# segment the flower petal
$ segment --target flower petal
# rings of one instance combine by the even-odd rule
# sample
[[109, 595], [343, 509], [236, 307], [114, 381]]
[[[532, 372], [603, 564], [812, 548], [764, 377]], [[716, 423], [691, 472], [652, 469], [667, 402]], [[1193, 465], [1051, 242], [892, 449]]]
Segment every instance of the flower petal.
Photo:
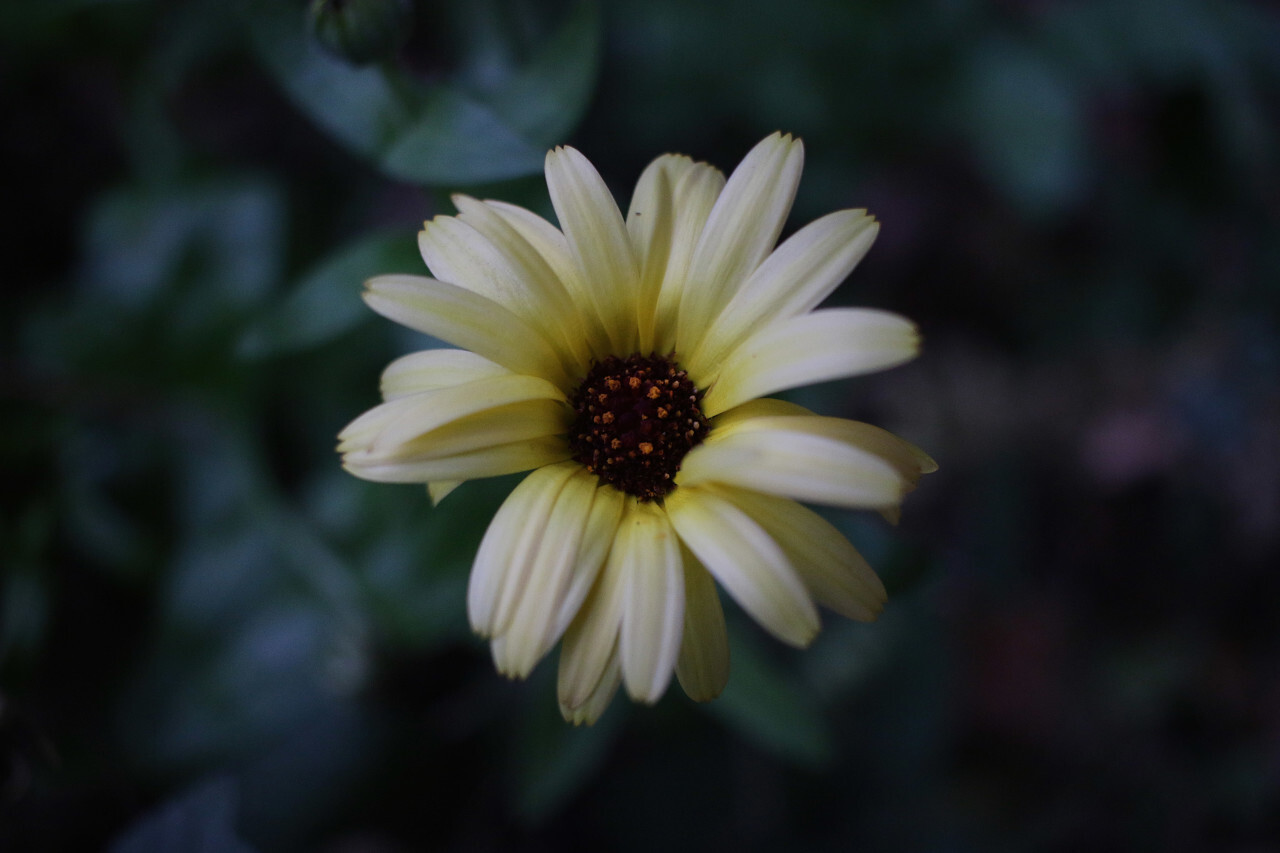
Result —
[[[610, 659], [617, 659], [617, 645], [626, 577], [620, 569], [623, 555], [615, 544], [584, 603], [564, 634], [558, 677], [560, 701], [563, 707], [577, 708], [586, 703], [599, 684]], [[627, 511], [637, 503], [633, 497], [626, 496]]]
[[687, 275], [690, 264], [708, 218], [726, 182], [723, 173], [706, 163], [695, 163], [676, 181], [674, 189], [672, 234], [662, 281], [654, 313], [653, 350], [665, 353], [675, 350], [677, 320], [684, 291], [688, 284]]
[[639, 269], [620, 211], [602, 178], [586, 158], [573, 148], [565, 146], [549, 152], [546, 159], [546, 177], [551, 200], [577, 266], [580, 278], [610, 339], [614, 353], [630, 353], [636, 345], [636, 303]]
[[567, 704], [562, 681], [559, 703], [563, 719], [576, 725], [593, 725], [607, 708], [621, 683], [621, 669], [615, 642], [615, 647], [594, 687], [581, 703], [575, 706]]
[[584, 532], [573, 574], [563, 595], [555, 621], [554, 629], [557, 636], [562, 635], [579, 611], [605, 563], [616, 537], [616, 532], [626, 504], [626, 494], [608, 486], [601, 486], [597, 489]]
[[776, 248], [753, 273], [709, 329], [700, 349], [685, 360], [698, 377], [713, 375], [722, 358], [747, 336], [767, 322], [797, 316], [813, 310], [844, 280], [869, 249], [878, 233], [878, 223], [863, 210], [841, 210], [823, 217], [807, 225]]
[[754, 619], [782, 641], [802, 647], [811, 642], [819, 627], [818, 614], [802, 582], [776, 542], [744, 512], [708, 490], [680, 487], [666, 497], [666, 507], [673, 525], [683, 541], [715, 578]]
[[[371, 410], [369, 416], [381, 409], [393, 413], [367, 446], [371, 453], [384, 455], [398, 452], [402, 446], [444, 426], [465, 420], [485, 411], [533, 401], [550, 401], [563, 405], [564, 396], [556, 386], [539, 377], [509, 374], [501, 375], [395, 399]], [[349, 439], [349, 428], [339, 435], [340, 439]], [[347, 450], [344, 443], [339, 450]]]
[[565, 535], [566, 530], [550, 528], [551, 517], [559, 495], [570, 478], [582, 469], [574, 463], [565, 463], [536, 469], [516, 487], [494, 516], [479, 547], [470, 577], [467, 602], [469, 620], [474, 631], [483, 636], [495, 636], [504, 632], [514, 609], [514, 603], [527, 582], [528, 561], [525, 556], [536, 552], [544, 537]]
[[[495, 638], [492, 643], [493, 655], [498, 671], [510, 677], [525, 678], [559, 638], [565, 626], [556, 623], [578, 564], [580, 550], [598, 489], [596, 477], [580, 467], [565, 483], [546, 522], [544, 534], [535, 547], [513, 553], [493, 620]], [[591, 574], [598, 570], [600, 563], [596, 562]]]
[[381, 390], [385, 400], [389, 401], [412, 394], [458, 385], [476, 380], [512, 374], [507, 368], [466, 350], [442, 348], [414, 352], [394, 360], [383, 372], [381, 379]]
[[463, 288], [423, 276], [385, 275], [368, 280], [364, 297], [371, 308], [390, 319], [485, 357], [517, 373], [544, 377], [565, 390], [572, 387], [556, 351], [540, 333], [498, 303]]
[[683, 290], [677, 333], [677, 350], [683, 352], [694, 352], [711, 323], [773, 248], [789, 214], [803, 166], [803, 145], [799, 140], [776, 133], [756, 145], [731, 175], [709, 216], [691, 260]]
[[710, 417], [742, 403], [777, 391], [888, 368], [911, 360], [919, 351], [919, 334], [911, 322], [895, 314], [876, 310], [847, 308], [818, 311], [769, 324], [748, 337], [722, 362], [718, 377], [703, 399], [703, 410]]
[[619, 645], [624, 683], [632, 699], [652, 704], [662, 697], [672, 676], [681, 645], [684, 613], [684, 590], [683, 565], [677, 537], [665, 513], [652, 503], [636, 503], [619, 525], [615, 553], [619, 553], [619, 566], [625, 577], [625, 587]]
[[434, 458], [400, 459], [362, 459], [350, 454], [343, 458], [343, 467], [355, 476], [372, 481], [394, 483], [427, 483], [440, 480], [468, 480], [505, 475], [538, 468], [568, 459], [571, 453], [562, 436], [546, 436]]
[[[525, 235], [493, 206], [464, 195], [454, 195], [452, 199], [460, 211], [460, 219], [473, 227], [507, 259], [516, 275], [517, 289], [526, 303], [527, 316], [558, 332], [557, 339], [577, 362], [578, 372], [585, 372], [593, 349], [588, 319], [583, 310], [584, 306], [574, 292], [572, 283], [561, 277], [546, 258]], [[562, 243], [564, 238], [556, 232]], [[604, 345], [602, 336], [599, 345]]]
[[801, 417], [757, 418], [726, 431], [714, 428], [707, 442], [693, 449], [684, 459], [676, 481], [681, 488], [712, 482], [818, 503], [855, 508], [881, 508], [899, 505], [909, 485], [898, 469], [879, 455], [840, 439], [806, 431]]
[[427, 483], [428, 494], [433, 506], [438, 506], [442, 500], [458, 487], [463, 484], [466, 480], [441, 480]]
[[910, 486], [914, 486], [920, 476], [937, 471], [937, 463], [921, 449], [885, 429], [865, 423], [842, 418], [820, 416], [798, 405], [777, 399], [763, 398], [748, 402], [716, 417], [713, 423], [712, 434], [721, 437], [740, 430], [778, 427], [826, 437], [853, 445], [880, 457], [893, 466]]
[[882, 610], [888, 596], [883, 584], [863, 557], [837, 529], [812, 510], [794, 501], [739, 489], [717, 491], [748, 514], [778, 543], [816, 601], [842, 615], [860, 621], [873, 621]]
[[690, 698], [698, 702], [709, 701], [720, 695], [727, 683], [729, 675], [730, 655], [724, 615], [712, 576], [685, 547], [684, 553], [685, 613], [683, 637], [676, 672], [681, 686]]

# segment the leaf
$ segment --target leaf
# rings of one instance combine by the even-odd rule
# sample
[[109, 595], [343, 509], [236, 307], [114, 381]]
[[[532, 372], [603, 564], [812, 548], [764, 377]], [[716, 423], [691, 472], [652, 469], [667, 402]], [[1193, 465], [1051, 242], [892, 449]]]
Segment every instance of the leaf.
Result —
[[534, 677], [539, 689], [529, 690], [534, 704], [525, 713], [516, 740], [516, 748], [513, 754], [516, 810], [525, 819], [536, 823], [550, 818], [591, 780], [607, 757], [627, 715], [619, 709], [605, 715], [592, 726], [570, 726], [560, 717], [554, 697], [554, 661], [541, 665]]
[[731, 623], [732, 672], [728, 685], [720, 698], [704, 707], [748, 739], [784, 759], [809, 766], [821, 766], [831, 758], [832, 739], [825, 721], [813, 704], [815, 698], [794, 680], [787, 677], [765, 659], [754, 640]]
[[237, 836], [235, 828], [238, 794], [236, 783], [229, 777], [222, 776], [214, 779], [166, 803], [144, 816], [111, 845], [108, 853], [253, 853], [253, 849]]
[[535, 57], [503, 86], [485, 99], [511, 126], [533, 141], [547, 147], [562, 141], [577, 124], [589, 103], [598, 69], [601, 35], [600, 15], [595, 2], [581, 2], [556, 33], [544, 44]]
[[593, 4], [583, 3], [528, 64], [481, 97], [472, 97], [455, 86], [422, 83], [389, 66], [357, 68], [329, 55], [306, 36], [301, 9], [282, 0], [244, 1], [240, 6], [257, 54], [296, 105], [321, 127], [390, 176], [412, 182], [442, 185], [469, 185], [509, 179], [541, 172], [545, 147], [558, 141], [577, 123], [587, 103], [598, 66], [599, 39], [598, 14]]
[[375, 316], [365, 305], [360, 296], [362, 282], [374, 275], [394, 271], [425, 272], [412, 234], [395, 231], [371, 234], [349, 244], [322, 261], [301, 279], [283, 299], [246, 330], [238, 345], [238, 355], [252, 359], [298, 351], [327, 342]]

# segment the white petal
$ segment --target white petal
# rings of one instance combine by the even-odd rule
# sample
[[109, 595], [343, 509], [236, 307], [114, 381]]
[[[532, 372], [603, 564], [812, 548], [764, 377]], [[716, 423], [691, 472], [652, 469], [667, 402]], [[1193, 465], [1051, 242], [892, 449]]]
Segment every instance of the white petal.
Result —
[[567, 704], [563, 684], [559, 697], [560, 710], [565, 720], [576, 725], [593, 725], [607, 708], [621, 683], [621, 670], [619, 658], [615, 648], [595, 686], [580, 704], [573, 706]]
[[384, 275], [368, 280], [364, 299], [375, 311], [397, 322], [441, 339], [455, 346], [472, 351], [517, 373], [544, 377], [565, 390], [572, 387], [556, 351], [540, 332], [497, 303], [463, 288], [425, 277], [404, 275]]
[[591, 164], [581, 153], [570, 147], [560, 147], [548, 153], [546, 160], [546, 178], [552, 202], [583, 282], [608, 335], [615, 353], [630, 353], [637, 344], [636, 301], [639, 270], [621, 213], [603, 180]]
[[672, 235], [665, 268], [654, 314], [654, 350], [665, 353], [675, 350], [677, 320], [684, 291], [688, 285], [687, 274], [692, 257], [710, 213], [725, 185], [725, 177], [719, 170], [705, 163], [697, 163], [678, 178], [674, 189]]
[[707, 571], [686, 548], [684, 554], [685, 610], [684, 630], [676, 674], [683, 689], [692, 700], [703, 702], [716, 698], [723, 691], [729, 676], [730, 655], [725, 620], [713, 579]]
[[863, 210], [843, 210], [825, 216], [807, 225], [775, 249], [754, 272], [710, 327], [699, 351], [685, 359], [692, 373], [705, 381], [718, 368], [720, 360], [744, 338], [767, 322], [804, 314], [816, 308], [848, 275], [869, 249], [878, 232], [878, 223]]
[[[585, 704], [599, 684], [611, 658], [617, 659], [616, 648], [622, 613], [622, 602], [626, 578], [620, 567], [621, 554], [615, 546], [611, 551], [582, 607], [564, 634], [559, 669], [559, 696], [563, 707], [577, 708]], [[626, 500], [628, 506], [634, 505], [635, 499], [628, 496]]]
[[[379, 407], [396, 412], [369, 444], [371, 453], [383, 455], [400, 452], [402, 446], [446, 425], [469, 420], [478, 413], [531, 401], [550, 401], [555, 404], [564, 404], [563, 393], [554, 385], [540, 377], [509, 374], [477, 380], [452, 387], [442, 388], [392, 400]], [[561, 408], [568, 413], [568, 406], [554, 405], [547, 411], [555, 411]], [[338, 437], [345, 438], [346, 431]]]
[[625, 494], [609, 486], [599, 486], [596, 491], [573, 572], [563, 595], [554, 625], [554, 631], [557, 636], [562, 635], [579, 611], [603, 567], [615, 540], [617, 528], [622, 516], [626, 502]]
[[713, 416], [742, 403], [777, 391], [884, 369], [912, 359], [919, 352], [919, 334], [911, 322], [895, 314], [871, 309], [836, 309], [814, 312], [771, 323], [748, 337], [725, 359], [719, 370], [719, 376], [704, 398], [703, 409], [708, 416]]
[[681, 538], [698, 559], [749, 615], [782, 641], [801, 647], [810, 643], [820, 626], [817, 612], [802, 582], [776, 542], [751, 518], [727, 501], [705, 490], [681, 487], [666, 497], [666, 506], [672, 523]]
[[764, 398], [748, 402], [716, 417], [712, 423], [712, 435], [720, 437], [742, 429], [781, 428], [825, 437], [852, 445], [880, 457], [893, 466], [910, 486], [915, 484], [921, 475], [937, 471], [937, 463], [918, 447], [888, 431], [872, 425], [842, 418], [819, 416], [801, 406], [780, 400]]
[[381, 389], [385, 400], [391, 400], [411, 394], [453, 386], [476, 380], [511, 374], [508, 369], [474, 353], [464, 350], [442, 348], [411, 353], [395, 360], [382, 372]]
[[[546, 466], [534, 471], [519, 484], [495, 514], [480, 545], [470, 576], [467, 601], [469, 620], [474, 631], [484, 637], [501, 634], [510, 618], [515, 600], [527, 579], [527, 555], [535, 553], [548, 531], [549, 522], [558, 497], [568, 480], [582, 468], [573, 463]], [[555, 535], [563, 531], [551, 531]]]
[[537, 468], [568, 459], [571, 454], [567, 444], [562, 436], [548, 436], [469, 451], [437, 458], [393, 460], [361, 460], [351, 453], [343, 459], [343, 467], [355, 476], [372, 481], [394, 483], [426, 483], [441, 480], [468, 480], [505, 475]]
[[678, 322], [677, 350], [691, 353], [696, 351], [703, 335], [733, 296], [773, 248], [790, 211], [803, 166], [803, 146], [800, 141], [775, 133], [755, 146], [729, 178], [703, 229], [687, 273]]
[[565, 483], [546, 522], [544, 534], [534, 548], [513, 553], [492, 623], [496, 637], [491, 645], [498, 671], [510, 677], [525, 678], [559, 638], [564, 626], [557, 626], [557, 617], [564, 605], [564, 597], [572, 582], [597, 489], [597, 477], [580, 468]]
[[466, 480], [441, 480], [427, 483], [428, 494], [433, 506], [438, 506], [442, 500], [458, 487], [463, 484]]
[[730, 431], [713, 431], [707, 442], [693, 449], [684, 459], [676, 481], [680, 486], [719, 483], [806, 501], [855, 508], [884, 508], [900, 504], [908, 485], [897, 469], [882, 457], [838, 439], [803, 431], [800, 423], [804, 417], [761, 418]]
[[[559, 341], [578, 363], [581, 372], [585, 372], [592, 350], [590, 344], [588, 315], [573, 291], [572, 283], [562, 278], [538, 248], [494, 206], [463, 195], [455, 195], [453, 199], [460, 212], [460, 219], [473, 227], [499, 250], [508, 260], [517, 277], [518, 290], [531, 317], [537, 317], [539, 325], [559, 329]], [[535, 217], [554, 233], [563, 243], [563, 237], [548, 223]]]
[[550, 222], [525, 208], [493, 199], [480, 202], [500, 217], [520, 234], [541, 256], [571, 293], [582, 288], [577, 267], [564, 234]]
[[684, 613], [684, 589], [683, 568], [678, 539], [664, 512], [652, 503], [639, 503], [622, 519], [614, 549], [626, 579], [619, 646], [624, 683], [630, 696], [637, 701], [654, 703], [663, 695], [672, 676], [681, 645]]
[[887, 597], [884, 586], [866, 561], [838, 530], [815, 512], [791, 500], [738, 489], [725, 489], [720, 493], [749, 515], [779, 544], [817, 602], [846, 617], [862, 621], [871, 621], [880, 614]]

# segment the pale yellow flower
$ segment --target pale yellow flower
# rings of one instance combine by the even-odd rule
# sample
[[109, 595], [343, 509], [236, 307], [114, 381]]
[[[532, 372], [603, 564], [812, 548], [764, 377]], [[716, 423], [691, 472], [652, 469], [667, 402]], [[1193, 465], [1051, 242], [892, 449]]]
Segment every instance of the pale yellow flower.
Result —
[[808, 645], [819, 629], [818, 604], [853, 619], [872, 620], [884, 606], [885, 588], [864, 560], [838, 530], [798, 501], [895, 513], [920, 475], [936, 467], [922, 451], [877, 427], [819, 415], [765, 395], [807, 384], [889, 368], [915, 356], [919, 338], [911, 322], [884, 311], [841, 308], [815, 310], [867, 252], [879, 227], [863, 210], [839, 210], [812, 223], [775, 248], [799, 182], [804, 150], [799, 140], [776, 133], [755, 146], [731, 176], [682, 156], [662, 155], [643, 172], [625, 220], [599, 175], [580, 152], [564, 146], [548, 153], [545, 174], [560, 228], [515, 205], [457, 196], [458, 216], [437, 216], [419, 235], [420, 250], [435, 278], [388, 274], [368, 281], [365, 299], [379, 314], [460, 347], [412, 353], [390, 364], [382, 378], [383, 403], [355, 420], [339, 435], [346, 468], [359, 477], [386, 482], [426, 482], [435, 501], [465, 480], [531, 470], [494, 516], [476, 556], [467, 597], [471, 625], [489, 639], [498, 670], [521, 679], [560, 641], [559, 701], [566, 720], [592, 722], [601, 714], [621, 683], [635, 701], [656, 702], [674, 674], [693, 700], [710, 700], [722, 692], [729, 674], [729, 647], [715, 581], [770, 633], [795, 647]]

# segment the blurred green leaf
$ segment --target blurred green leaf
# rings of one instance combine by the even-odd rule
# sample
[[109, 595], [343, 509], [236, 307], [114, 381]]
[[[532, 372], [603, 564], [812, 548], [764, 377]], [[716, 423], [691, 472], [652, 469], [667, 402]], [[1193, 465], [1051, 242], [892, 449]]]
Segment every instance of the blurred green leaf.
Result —
[[546, 147], [562, 141], [576, 126], [585, 111], [593, 91], [599, 62], [600, 34], [600, 15], [595, 2], [580, 2], [562, 26], [524, 67], [517, 70], [505, 84], [483, 99], [523, 136]]
[[1036, 50], [1011, 39], [992, 36], [982, 48], [972, 51], [958, 101], [960, 122], [988, 179], [1029, 215], [1058, 214], [1076, 200], [1086, 185], [1084, 117], [1076, 84]]
[[238, 792], [235, 782], [229, 777], [218, 777], [163, 804], [144, 816], [111, 845], [108, 853], [178, 853], [253, 853], [253, 849], [236, 834]]
[[544, 664], [533, 678], [545, 688], [527, 691], [533, 704], [524, 715], [515, 739], [515, 807], [523, 818], [536, 822], [551, 817], [588, 782], [604, 761], [627, 715], [621, 708], [607, 713], [593, 726], [574, 727], [564, 723], [554, 699], [554, 667]]
[[371, 234], [349, 244], [324, 260], [298, 282], [280, 303], [263, 314], [245, 333], [238, 345], [238, 353], [243, 357], [256, 358], [300, 350], [326, 342], [373, 318], [360, 296], [362, 282], [374, 275], [395, 272], [420, 272], [424, 269], [412, 234], [402, 231]]
[[356, 68], [329, 55], [305, 35], [301, 10], [282, 0], [241, 5], [257, 53], [294, 102], [320, 126], [394, 178], [429, 184], [454, 185], [486, 183], [536, 173], [542, 169], [544, 149], [575, 125], [585, 107], [595, 76], [599, 36], [594, 7], [583, 4], [527, 67], [512, 75], [502, 86], [478, 100], [454, 86], [421, 83], [388, 64], [374, 68]]
[[767, 660], [750, 631], [740, 630], [738, 621], [730, 621], [732, 668], [728, 685], [720, 698], [703, 707], [759, 746], [787, 760], [810, 766], [820, 766], [830, 759], [832, 738], [820, 711], [814, 707], [813, 698], [797, 681], [781, 672]]

